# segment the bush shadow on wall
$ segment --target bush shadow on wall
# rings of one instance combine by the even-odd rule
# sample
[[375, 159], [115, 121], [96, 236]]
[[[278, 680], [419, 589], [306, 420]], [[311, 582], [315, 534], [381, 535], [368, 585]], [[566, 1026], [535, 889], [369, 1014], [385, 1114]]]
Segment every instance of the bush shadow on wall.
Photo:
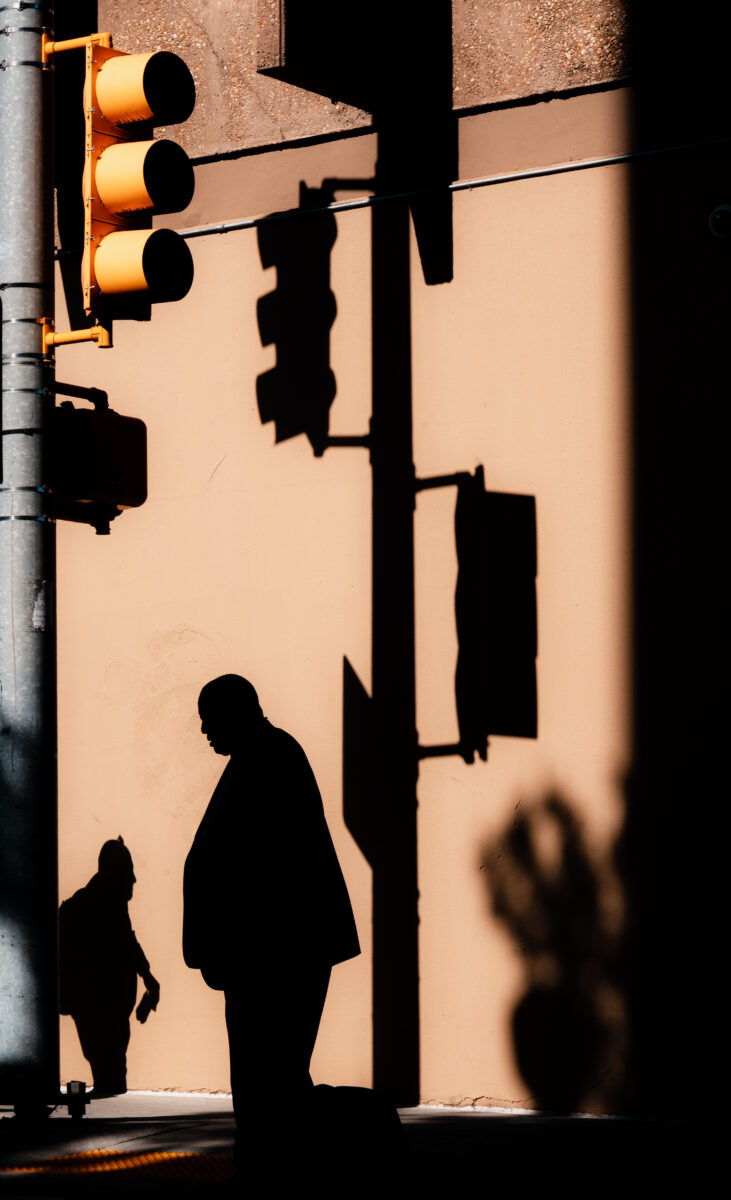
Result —
[[604, 863], [597, 864], [591, 856], [581, 826], [567, 799], [555, 792], [536, 803], [518, 803], [512, 824], [482, 848], [481, 864], [493, 912], [513, 937], [525, 964], [525, 990], [512, 1013], [512, 1032], [517, 1068], [529, 1088], [536, 1107], [545, 1111], [570, 1112], [593, 1103], [612, 1104], [613, 1068], [621, 1034], [617, 994], [619, 941], [617, 931], [607, 909], [607, 889], [611, 882]]

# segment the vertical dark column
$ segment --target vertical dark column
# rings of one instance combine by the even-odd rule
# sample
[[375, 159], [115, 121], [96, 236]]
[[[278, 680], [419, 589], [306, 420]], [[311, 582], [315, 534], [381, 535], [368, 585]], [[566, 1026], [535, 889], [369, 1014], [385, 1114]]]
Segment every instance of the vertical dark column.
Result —
[[[371, 809], [374, 817], [370, 859], [373, 870], [373, 971], [374, 1085], [408, 1105], [420, 1100], [420, 1048], [417, 837], [418, 744], [415, 703], [414, 536], [415, 476], [412, 437], [411, 305], [411, 228], [415, 232], [420, 274], [429, 286], [452, 279], [452, 217], [449, 181], [457, 175], [456, 125], [452, 111], [452, 16], [450, 3], [433, 4], [426, 21], [411, 9], [379, 7], [380, 21], [373, 31], [379, 71], [371, 105], [379, 142], [374, 194], [386, 196], [412, 192], [409, 204], [387, 200], [374, 206], [372, 217], [372, 354], [373, 588]], [[383, 32], [388, 29], [386, 44], [400, 49], [394, 58], [384, 50]]]
[[679, 22], [669, 22], [658, 0], [650, 0], [636, 12], [635, 137], [639, 149], [675, 148], [635, 164], [631, 172], [634, 329], [633, 483], [634, 757], [627, 795], [627, 818], [618, 852], [627, 895], [626, 987], [629, 1031], [629, 1105], [644, 1112], [701, 1115], [727, 1104], [723, 1057], [727, 1036], [726, 961], [728, 734], [728, 450], [725, 436], [731, 270], [731, 224], [724, 215], [730, 203], [726, 52], [730, 15], [721, 8], [700, 2]]
[[419, 1102], [419, 1014], [416, 792], [417, 742], [415, 723], [415, 688], [413, 542], [414, 503], [412, 445], [409, 212], [405, 205], [387, 204], [374, 208], [372, 218], [372, 457], [373, 485], [372, 802], [378, 814], [378, 835], [373, 846], [373, 962], [374, 1086], [405, 1104]]

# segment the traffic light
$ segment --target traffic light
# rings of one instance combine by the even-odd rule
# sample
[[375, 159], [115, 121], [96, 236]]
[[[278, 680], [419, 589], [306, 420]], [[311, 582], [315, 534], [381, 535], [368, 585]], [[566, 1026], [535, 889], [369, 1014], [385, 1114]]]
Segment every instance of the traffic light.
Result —
[[537, 731], [537, 690], [536, 679], [537, 623], [535, 578], [537, 569], [535, 499], [531, 496], [484, 491], [484, 471], [480, 465], [473, 475], [460, 476], [455, 516], [455, 528], [458, 571], [455, 600], [458, 652], [455, 687], [461, 751], [466, 762], [472, 762], [476, 752], [485, 760], [489, 734], [535, 738]]
[[109, 523], [125, 509], [142, 505], [147, 498], [147, 477], [146, 426], [142, 420], [122, 415], [106, 408], [77, 408], [70, 402], [64, 402], [54, 409], [55, 432], [54, 443], [55, 460], [51, 465], [51, 488], [55, 500], [55, 518], [91, 524], [100, 533], [109, 533]]
[[[274, 421], [277, 443], [305, 432], [317, 457], [325, 451], [329, 430], [329, 411], [336, 393], [335, 377], [330, 365], [330, 330], [336, 316], [336, 302], [330, 287], [330, 255], [337, 233], [335, 217], [329, 212], [318, 211], [289, 219], [277, 219], [259, 225], [258, 238], [261, 261], [264, 268], [277, 267], [277, 287], [258, 301], [257, 312], [262, 344], [276, 346], [276, 366], [257, 377], [256, 390], [261, 421]], [[300, 188], [301, 208], [325, 205], [332, 196], [319, 189], [311, 189], [302, 184]]]
[[193, 167], [184, 150], [170, 139], [152, 139], [152, 127], [186, 121], [195, 105], [195, 85], [187, 65], [175, 54], [165, 51], [131, 55], [112, 48], [110, 35], [97, 35], [87, 40], [84, 97], [86, 154], [83, 181], [85, 221], [82, 281], [85, 313], [105, 325], [116, 317], [149, 318], [151, 302], [179, 300], [189, 292], [193, 277], [193, 262], [187, 243], [173, 230], [151, 227], [151, 216], [182, 210], [190, 203], [194, 189]]

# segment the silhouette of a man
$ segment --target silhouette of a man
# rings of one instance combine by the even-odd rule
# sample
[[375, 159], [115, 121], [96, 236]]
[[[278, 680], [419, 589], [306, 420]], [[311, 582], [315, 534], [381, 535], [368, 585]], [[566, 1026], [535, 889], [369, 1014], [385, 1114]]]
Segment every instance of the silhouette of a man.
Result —
[[95, 1095], [126, 1093], [126, 1052], [130, 1037], [130, 1016], [136, 1001], [139, 975], [145, 984], [146, 991], [137, 1008], [137, 1019], [144, 1023], [151, 1009], [157, 1008], [160, 989], [131, 925], [128, 907], [136, 880], [130, 852], [121, 837], [104, 843], [99, 854], [98, 871], [86, 885], [61, 904], [59, 915], [60, 1011], [71, 1015], [75, 1022], [82, 1050], [92, 1069]]
[[225, 993], [234, 1110], [240, 1135], [246, 1117], [272, 1100], [307, 1098], [312, 1087], [309, 1067], [333, 965], [356, 956], [360, 949], [348, 894], [325, 819], [319, 790], [305, 753], [293, 737], [264, 718], [254, 686], [239, 675], [225, 675], [206, 685], [198, 698], [202, 729], [215, 752], [230, 758], [200, 824], [185, 865], [183, 952], [187, 966], [200, 969], [208, 985]]

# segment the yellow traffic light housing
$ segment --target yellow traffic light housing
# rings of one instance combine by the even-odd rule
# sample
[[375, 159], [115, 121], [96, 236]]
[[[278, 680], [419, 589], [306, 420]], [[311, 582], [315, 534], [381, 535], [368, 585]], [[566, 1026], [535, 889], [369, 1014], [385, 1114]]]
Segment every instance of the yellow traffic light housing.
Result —
[[115, 317], [148, 318], [151, 302], [182, 299], [193, 282], [193, 260], [185, 240], [169, 229], [151, 229], [151, 215], [185, 209], [192, 198], [194, 187], [193, 168], [183, 149], [170, 139], [152, 139], [152, 125], [179, 123], [191, 115], [195, 101], [195, 86], [188, 68], [178, 56], [165, 51], [132, 55], [112, 49], [110, 35], [96, 35], [85, 42], [86, 64], [84, 95], [86, 152], [83, 180], [85, 227], [82, 279], [85, 312], [105, 325]]

